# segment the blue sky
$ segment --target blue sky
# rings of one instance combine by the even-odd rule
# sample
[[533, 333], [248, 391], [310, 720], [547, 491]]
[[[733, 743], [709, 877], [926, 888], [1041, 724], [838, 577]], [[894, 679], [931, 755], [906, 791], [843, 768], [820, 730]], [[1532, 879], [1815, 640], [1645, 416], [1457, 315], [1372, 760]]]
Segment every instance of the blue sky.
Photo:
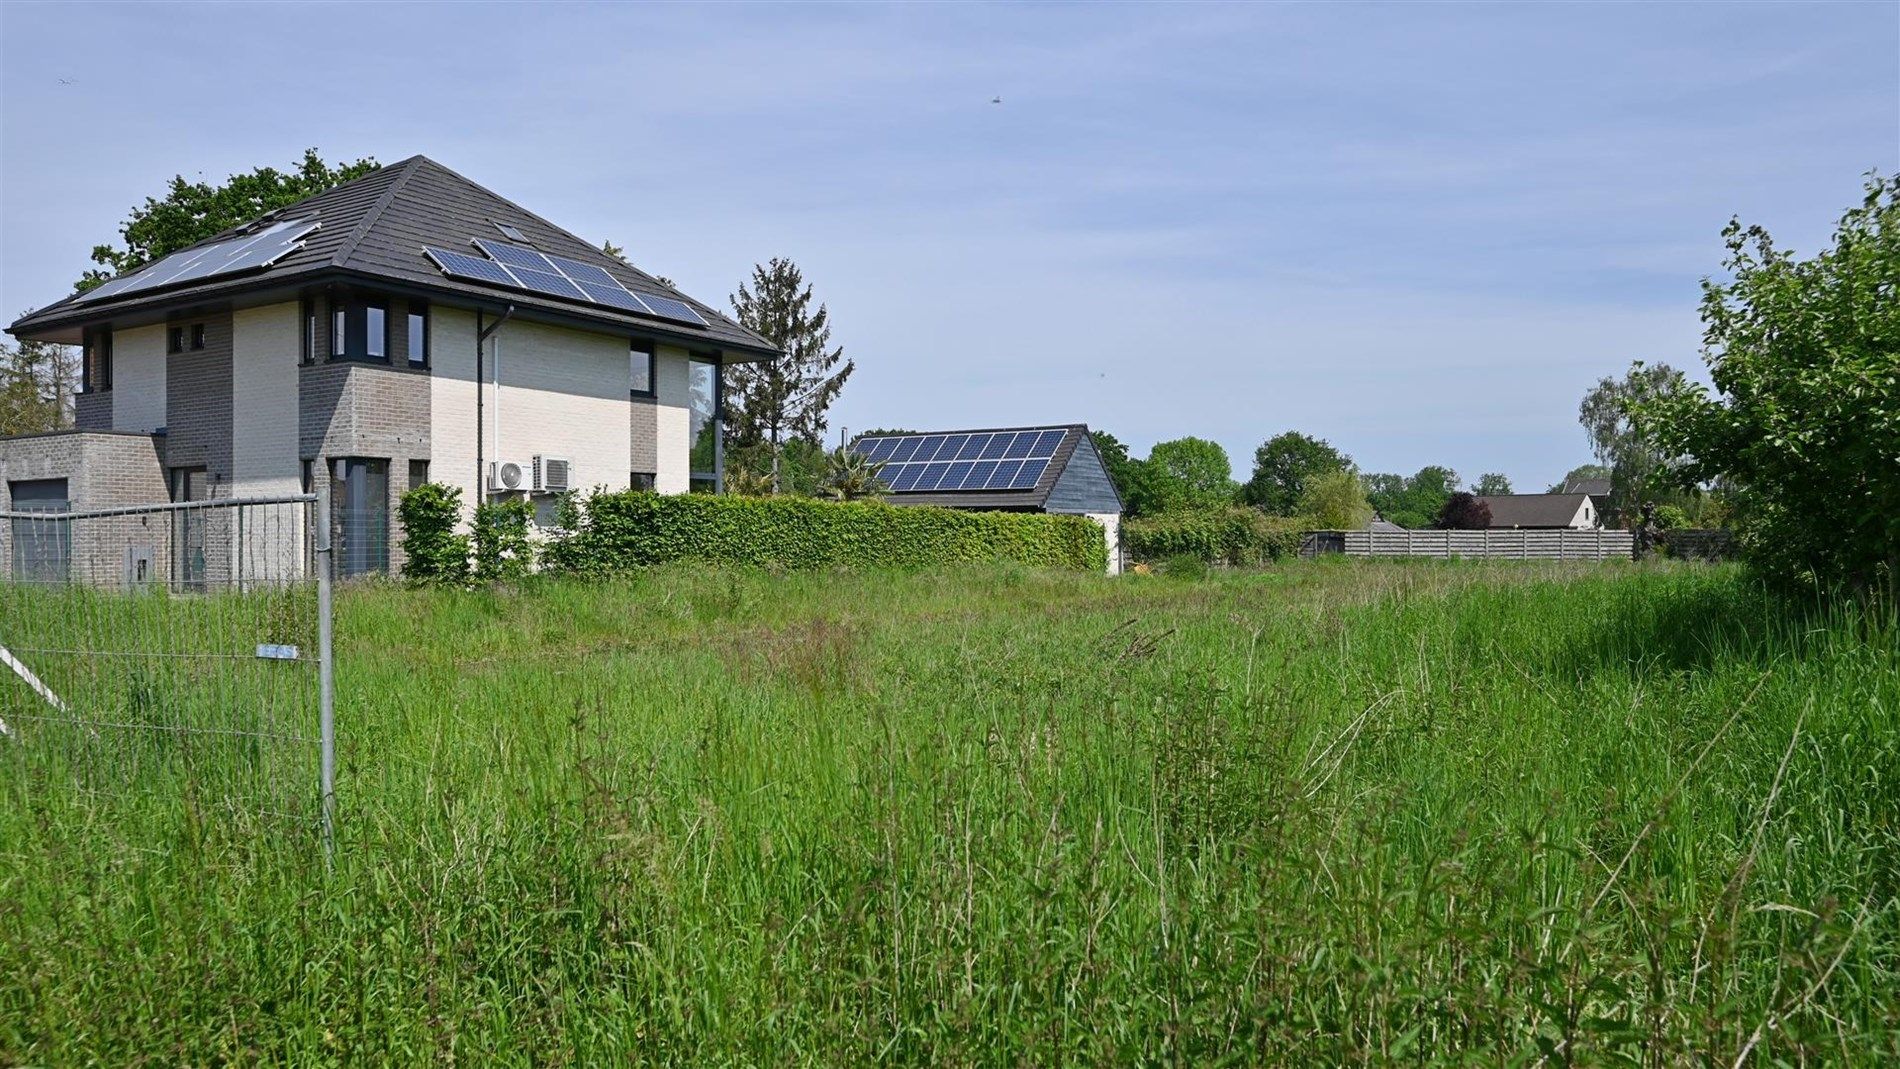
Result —
[[1588, 458], [1575, 407], [1589, 384], [1639, 358], [1699, 368], [1698, 279], [1720, 267], [1719, 229], [1735, 213], [1803, 252], [1818, 247], [1869, 171], [1900, 169], [1900, 4], [1454, 5], [369, 6], [0, 5], [0, 310], [9, 315], [59, 298], [129, 209], [177, 173], [215, 179], [318, 147], [328, 157], [428, 155], [588, 238], [613, 238], [636, 263], [719, 305], [757, 260], [789, 255], [815, 284], [858, 371], [833, 413], [833, 426], [941, 428], [1081, 420], [1116, 433], [1141, 453], [1157, 441], [1194, 433], [1226, 445], [1242, 478], [1259, 441], [1290, 427], [1329, 438], [1370, 470], [1502, 471], [1534, 490]]

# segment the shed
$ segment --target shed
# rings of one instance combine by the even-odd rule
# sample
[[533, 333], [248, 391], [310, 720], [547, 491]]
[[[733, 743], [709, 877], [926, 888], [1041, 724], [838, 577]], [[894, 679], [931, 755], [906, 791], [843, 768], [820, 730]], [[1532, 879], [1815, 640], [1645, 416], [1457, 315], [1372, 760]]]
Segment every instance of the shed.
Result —
[[850, 448], [883, 465], [880, 477], [890, 489], [884, 500], [898, 506], [929, 505], [979, 511], [1011, 511], [1085, 515], [1103, 527], [1111, 575], [1121, 570], [1120, 525], [1123, 504], [1085, 423], [1007, 428], [860, 435]]

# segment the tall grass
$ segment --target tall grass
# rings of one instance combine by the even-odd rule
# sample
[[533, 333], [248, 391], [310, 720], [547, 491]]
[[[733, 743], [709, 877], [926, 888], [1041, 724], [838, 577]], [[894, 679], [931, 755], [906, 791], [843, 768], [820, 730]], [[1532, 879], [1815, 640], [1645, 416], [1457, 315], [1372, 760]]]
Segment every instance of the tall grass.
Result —
[[340, 829], [333, 872], [305, 828], [234, 826], [149, 794], [75, 796], [32, 762], [25, 738], [0, 768], [0, 1062], [861, 1063], [1838, 1062], [1900, 1059], [1900, 632], [1890, 614], [1770, 601], [1732, 571], [1353, 562], [1182, 580], [1001, 571], [913, 576], [659, 571], [611, 586], [548, 583], [492, 593], [351, 589], [339, 607]]

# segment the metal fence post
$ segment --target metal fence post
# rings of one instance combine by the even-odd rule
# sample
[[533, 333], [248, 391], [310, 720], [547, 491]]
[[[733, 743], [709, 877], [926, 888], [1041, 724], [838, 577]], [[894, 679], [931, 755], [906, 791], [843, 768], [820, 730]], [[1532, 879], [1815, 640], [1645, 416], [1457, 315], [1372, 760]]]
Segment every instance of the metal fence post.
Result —
[[314, 480], [316, 495], [315, 563], [317, 571], [318, 651], [320, 742], [320, 803], [322, 839], [327, 865], [334, 854], [334, 785], [335, 763], [333, 655], [333, 553], [331, 529], [331, 484], [327, 470], [319, 469], [320, 476]]

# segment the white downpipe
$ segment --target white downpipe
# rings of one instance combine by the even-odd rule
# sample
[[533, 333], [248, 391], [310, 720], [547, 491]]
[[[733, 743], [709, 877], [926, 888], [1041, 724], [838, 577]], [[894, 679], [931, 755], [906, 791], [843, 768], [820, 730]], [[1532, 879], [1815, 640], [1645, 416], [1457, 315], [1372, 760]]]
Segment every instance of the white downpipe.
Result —
[[[0, 662], [10, 669], [23, 681], [46, 701], [61, 713], [70, 715], [70, 707], [6, 647], [0, 644]], [[11, 737], [13, 733], [4, 720], [0, 720], [0, 735]]]

